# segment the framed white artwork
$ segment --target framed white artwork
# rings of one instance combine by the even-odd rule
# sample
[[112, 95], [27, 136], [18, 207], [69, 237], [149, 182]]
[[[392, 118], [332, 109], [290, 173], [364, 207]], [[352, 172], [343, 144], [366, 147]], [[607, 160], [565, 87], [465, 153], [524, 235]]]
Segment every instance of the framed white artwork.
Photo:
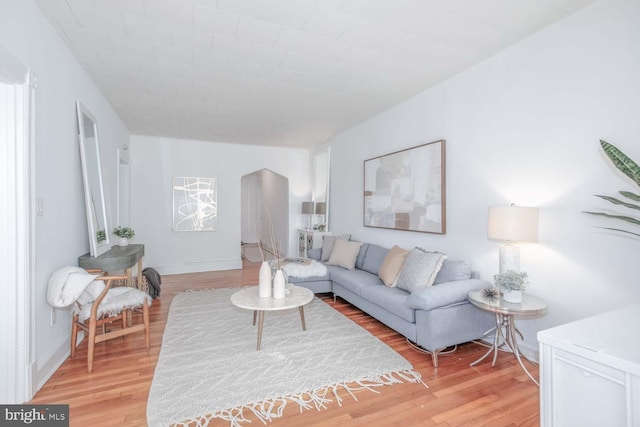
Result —
[[201, 177], [173, 177], [173, 231], [217, 231], [217, 183], [215, 178]]

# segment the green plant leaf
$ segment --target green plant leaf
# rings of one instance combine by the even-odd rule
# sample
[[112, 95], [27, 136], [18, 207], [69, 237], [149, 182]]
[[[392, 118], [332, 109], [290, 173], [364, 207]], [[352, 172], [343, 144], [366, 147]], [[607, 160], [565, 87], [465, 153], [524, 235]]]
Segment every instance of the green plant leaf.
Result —
[[640, 167], [633, 160], [628, 157], [619, 149], [603, 140], [601, 140], [600, 143], [605, 153], [610, 159], [613, 162], [614, 166], [631, 179], [640, 187]]
[[640, 225], [640, 220], [630, 217], [621, 215], [617, 215], [599, 212], [584, 211], [584, 213], [598, 216], [602, 216], [606, 217], [625, 221], [636, 225]]
[[595, 227], [598, 228], [615, 231], [634, 235], [640, 237], [640, 234], [631, 232], [626, 230], [613, 228], [605, 227]]
[[595, 196], [610, 202], [617, 205], [621, 205], [626, 207], [632, 209], [640, 210], [640, 206], [630, 203], [625, 202], [610, 196], [602, 195], [595, 195]]
[[640, 202], [640, 195], [636, 194], [626, 191], [619, 191], [620, 194], [632, 200]]

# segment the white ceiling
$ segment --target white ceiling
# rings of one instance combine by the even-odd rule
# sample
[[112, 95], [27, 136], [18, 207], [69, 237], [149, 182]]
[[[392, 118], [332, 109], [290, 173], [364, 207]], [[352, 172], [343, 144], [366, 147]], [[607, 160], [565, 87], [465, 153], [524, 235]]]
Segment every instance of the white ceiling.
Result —
[[308, 147], [327, 141], [333, 136], [397, 104], [492, 55], [528, 35], [571, 14], [594, 0], [54, 0], [35, 1], [108, 99], [133, 134], [239, 143]]

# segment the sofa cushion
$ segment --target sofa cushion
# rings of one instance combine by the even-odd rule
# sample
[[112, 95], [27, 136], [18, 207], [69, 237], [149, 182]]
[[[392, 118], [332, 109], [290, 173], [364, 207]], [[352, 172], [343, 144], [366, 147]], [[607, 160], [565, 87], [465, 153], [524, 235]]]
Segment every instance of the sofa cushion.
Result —
[[440, 285], [421, 289], [410, 294], [406, 299], [406, 303], [409, 308], [428, 311], [433, 309], [457, 304], [468, 303], [467, 295], [470, 291], [479, 290], [489, 285], [489, 283], [485, 281], [477, 279], [468, 279], [463, 281], [447, 282]]
[[357, 258], [355, 267], [358, 269], [363, 269], [363, 265], [366, 254], [367, 251], [370, 245], [371, 244], [365, 243], [364, 242], [360, 249], [360, 251]]
[[351, 270], [355, 268], [356, 260], [362, 243], [358, 242], [338, 239], [335, 242], [330, 258], [327, 261], [327, 265], [336, 265]]
[[389, 249], [374, 244], [370, 244], [366, 252], [363, 263], [362, 269], [372, 274], [377, 275], [386, 255], [387, 255]]
[[385, 257], [379, 271], [378, 275], [387, 287], [395, 287], [397, 279], [405, 261], [409, 251], [396, 245], [391, 248]]
[[319, 261], [321, 260], [322, 248], [315, 248], [307, 250], [307, 257], [311, 259], [313, 259]]
[[415, 310], [409, 307], [406, 303], [409, 293], [403, 290], [396, 288], [389, 288], [385, 286], [368, 286], [361, 289], [361, 296], [371, 302], [411, 323], [415, 322]]
[[431, 286], [433, 283], [437, 274], [441, 268], [446, 256], [445, 254], [434, 252], [427, 252], [419, 248], [414, 248], [408, 254], [403, 267], [397, 280], [397, 287], [408, 291], [413, 292], [422, 288]]
[[359, 296], [361, 295], [361, 290], [366, 287], [373, 286], [379, 286], [386, 289], [382, 281], [376, 276], [361, 270], [356, 269], [352, 270], [346, 270], [342, 268], [331, 266], [329, 266], [330, 275], [333, 282], [345, 288], [355, 294]]
[[331, 254], [335, 244], [335, 241], [339, 239], [344, 240], [350, 240], [350, 234], [344, 234], [346, 235], [333, 236], [327, 235], [323, 236], [322, 253], [321, 257], [321, 261], [325, 261], [329, 260]]
[[463, 280], [471, 278], [471, 266], [467, 261], [445, 259], [442, 266], [435, 279], [434, 284], [435, 285], [446, 282]]

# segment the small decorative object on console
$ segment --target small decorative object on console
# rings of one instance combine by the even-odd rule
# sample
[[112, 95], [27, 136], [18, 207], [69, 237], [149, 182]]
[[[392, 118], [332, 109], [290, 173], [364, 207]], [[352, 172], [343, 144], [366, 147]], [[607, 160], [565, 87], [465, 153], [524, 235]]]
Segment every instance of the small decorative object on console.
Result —
[[135, 235], [135, 231], [129, 227], [125, 227], [119, 226], [113, 229], [113, 234], [118, 237], [118, 246], [128, 246], [128, 240], [133, 238]]
[[490, 287], [484, 288], [482, 291], [482, 296], [488, 300], [493, 301], [497, 300], [500, 296], [500, 292], [499, 288], [492, 286]]
[[500, 274], [494, 276], [495, 285], [501, 288], [503, 293], [503, 297], [505, 301], [513, 303], [518, 303], [522, 302], [522, 292], [528, 283], [528, 274], [525, 272], [518, 272], [511, 270], [509, 270], [504, 273]]

